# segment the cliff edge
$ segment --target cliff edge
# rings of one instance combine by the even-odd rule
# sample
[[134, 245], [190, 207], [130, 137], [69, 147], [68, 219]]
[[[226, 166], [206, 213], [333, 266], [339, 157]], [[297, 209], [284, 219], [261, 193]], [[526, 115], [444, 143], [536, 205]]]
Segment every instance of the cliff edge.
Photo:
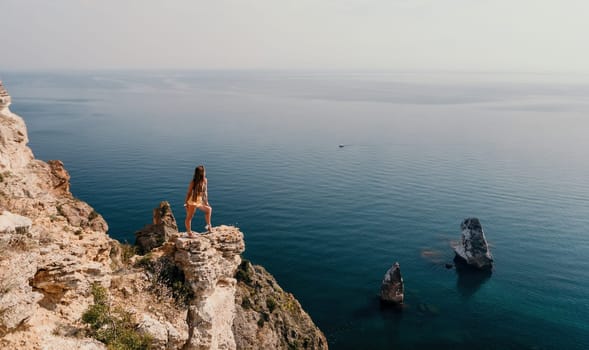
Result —
[[272, 276], [261, 267], [242, 261], [241, 254], [245, 248], [243, 234], [237, 227], [225, 226], [216, 227], [212, 233], [189, 239], [175, 229], [169, 230], [156, 246], [143, 249], [121, 244], [107, 235], [107, 222], [92, 207], [72, 196], [69, 187], [69, 175], [60, 160], [45, 162], [35, 159], [27, 144], [28, 138], [24, 121], [8, 109], [12, 100], [0, 82], [0, 348], [13, 349], [208, 349], [327, 349], [326, 338], [292, 295], [282, 291]]

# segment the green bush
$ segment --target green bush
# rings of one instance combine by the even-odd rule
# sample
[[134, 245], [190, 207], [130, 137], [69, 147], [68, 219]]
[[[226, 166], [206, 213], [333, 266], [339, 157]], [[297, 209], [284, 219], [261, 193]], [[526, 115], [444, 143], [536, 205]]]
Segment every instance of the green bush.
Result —
[[86, 310], [82, 316], [82, 321], [87, 324], [95, 331], [99, 329], [110, 322], [110, 311], [108, 305], [97, 304], [93, 304]]
[[98, 217], [99, 215], [94, 209], [88, 216], [88, 220], [91, 221]]
[[153, 273], [153, 262], [151, 261], [152, 255], [151, 253], [148, 253], [135, 262], [134, 267], [139, 268], [144, 268], [149, 271]]
[[252, 308], [252, 304], [249, 298], [245, 297], [242, 300], [241, 305], [243, 309], [250, 309]]
[[178, 304], [187, 306], [194, 296], [193, 292], [190, 286], [186, 283], [183, 271], [176, 266], [168, 257], [162, 257], [153, 264], [153, 271], [154, 275], [153, 284], [166, 286], [171, 293], [171, 295]]
[[238, 282], [242, 282], [246, 284], [247, 285], [251, 285], [252, 281], [252, 276], [251, 265], [249, 261], [244, 259], [240, 265], [239, 266], [236, 272], [235, 277]]
[[182, 270], [178, 268], [170, 258], [165, 256], [157, 260], [152, 260], [150, 253], [135, 262], [135, 267], [142, 267], [150, 273], [151, 290], [157, 295], [164, 297], [172, 297], [178, 305], [188, 305], [194, 297], [193, 289], [185, 282], [185, 276]]
[[266, 304], [268, 308], [270, 313], [271, 313], [276, 309], [277, 305], [276, 301], [271, 297], [268, 297], [266, 300]]
[[260, 312], [260, 319], [258, 319], [257, 324], [259, 327], [263, 327], [264, 323], [269, 321], [270, 319], [270, 315], [264, 312]]
[[121, 243], [120, 247], [121, 249], [121, 262], [126, 265], [129, 265], [130, 262], [132, 257], [136, 255], [137, 251], [135, 246], [125, 242], [126, 243]]
[[64, 217], [67, 217], [65, 212], [63, 208], [63, 204], [58, 204], [60, 205], [56, 206], [56, 209], [59, 214], [60, 215]]
[[136, 323], [132, 314], [120, 308], [111, 309], [108, 300], [107, 290], [98, 284], [92, 285], [92, 292], [94, 299], [94, 304], [89, 307], [82, 315], [82, 321], [89, 325], [89, 335], [94, 338], [106, 344], [108, 349], [113, 350], [147, 350], [151, 348], [151, 336], [137, 331], [136, 327]]

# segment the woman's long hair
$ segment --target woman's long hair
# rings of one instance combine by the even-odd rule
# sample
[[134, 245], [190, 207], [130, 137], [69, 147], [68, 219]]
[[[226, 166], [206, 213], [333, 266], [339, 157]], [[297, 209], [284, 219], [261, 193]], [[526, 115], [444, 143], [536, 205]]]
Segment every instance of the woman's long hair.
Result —
[[193, 183], [192, 200], [196, 200], [200, 194], [204, 191], [204, 187], [205, 167], [202, 165], [200, 165], [195, 168], [193, 179]]

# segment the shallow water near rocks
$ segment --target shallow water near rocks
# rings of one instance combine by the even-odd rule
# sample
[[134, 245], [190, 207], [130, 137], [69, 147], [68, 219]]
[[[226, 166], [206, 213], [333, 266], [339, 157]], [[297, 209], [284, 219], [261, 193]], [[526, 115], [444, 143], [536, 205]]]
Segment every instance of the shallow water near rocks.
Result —
[[[245, 234], [247, 258], [266, 267], [286, 290], [294, 294], [328, 338], [331, 349], [561, 349], [589, 349], [589, 156], [588, 84], [578, 77], [539, 75], [461, 75], [402, 73], [304, 72], [102, 72], [0, 73], [0, 77], [14, 99], [11, 109], [26, 120], [33, 151], [40, 160], [61, 159], [72, 176], [72, 193], [94, 206], [108, 221], [112, 237], [133, 242], [135, 231], [151, 221], [151, 209], [168, 199], [183, 231], [183, 198], [195, 165], [206, 164], [214, 224], [237, 224]], [[459, 239], [461, 221], [470, 215], [480, 218], [496, 262], [492, 275], [446, 269], [453, 258], [450, 241]], [[406, 304], [402, 311], [381, 307], [377, 296], [384, 273], [398, 260], [405, 280]], [[204, 228], [202, 214], [193, 220], [193, 229]]]

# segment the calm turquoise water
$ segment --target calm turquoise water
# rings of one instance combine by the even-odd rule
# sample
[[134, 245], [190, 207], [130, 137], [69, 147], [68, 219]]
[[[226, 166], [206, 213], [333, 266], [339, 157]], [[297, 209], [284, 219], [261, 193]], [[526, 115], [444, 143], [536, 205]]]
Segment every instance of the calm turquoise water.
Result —
[[[108, 220], [111, 237], [133, 241], [135, 231], [151, 221], [151, 209], [164, 199], [172, 203], [178, 222], [183, 222], [183, 197], [195, 164], [207, 165], [214, 224], [237, 224], [246, 234], [247, 258], [266, 267], [286, 290], [293, 292], [327, 336], [332, 349], [516, 349], [589, 349], [589, 99], [589, 77], [568, 77], [549, 75], [474, 75], [326, 72], [130, 72], [30, 73], [2, 72], [0, 76], [14, 99], [12, 110], [24, 117], [29, 129], [30, 145], [38, 159], [62, 159], [71, 174], [73, 194], [93, 205]], [[467, 216], [480, 217], [497, 263], [493, 275], [459, 274], [442, 266], [454, 258], [448, 242], [459, 238], [459, 223]], [[398, 260], [405, 278], [407, 307], [401, 313], [380, 308], [377, 297], [383, 273]], [[193, 227], [205, 226], [201, 215], [193, 221]]]

